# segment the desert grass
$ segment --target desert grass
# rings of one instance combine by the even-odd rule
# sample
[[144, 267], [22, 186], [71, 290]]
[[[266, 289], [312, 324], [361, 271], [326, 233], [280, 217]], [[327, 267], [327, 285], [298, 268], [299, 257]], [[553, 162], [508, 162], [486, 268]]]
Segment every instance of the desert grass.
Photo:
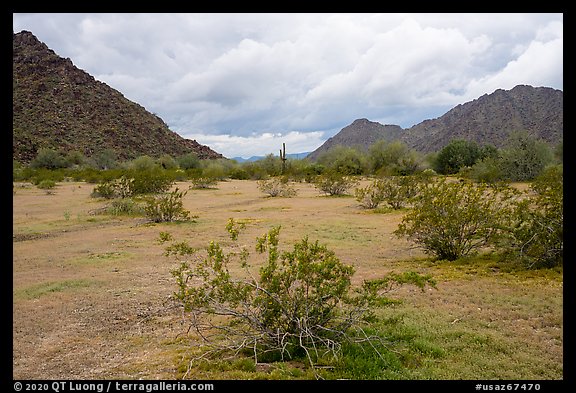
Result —
[[[345, 346], [341, 359], [327, 359], [319, 374], [325, 379], [563, 379], [563, 271], [557, 269], [521, 270], [511, 261], [502, 261], [498, 255], [486, 254], [451, 262], [432, 260], [414, 245], [393, 235], [406, 210], [380, 209], [377, 213], [360, 208], [354, 197], [326, 197], [308, 183], [294, 183], [297, 195], [291, 198], [270, 198], [258, 189], [257, 181], [221, 181], [212, 189], [190, 189], [184, 199], [184, 208], [199, 217], [192, 222], [151, 224], [143, 217], [91, 215], [91, 211], [104, 207], [108, 202], [89, 197], [94, 185], [78, 182], [60, 182], [49, 196], [35, 187], [19, 186], [13, 197], [13, 378], [18, 379], [176, 379], [185, 376], [192, 379], [314, 379], [317, 375], [299, 360], [255, 363], [249, 355], [196, 363], [189, 371], [190, 359], [198, 356], [197, 339], [188, 329], [189, 324], [170, 298], [176, 287], [170, 272], [178, 265], [177, 259], [163, 255], [165, 246], [158, 241], [160, 232], [168, 232], [174, 239], [187, 241], [192, 247], [203, 248], [212, 240], [230, 245], [225, 226], [230, 217], [247, 225], [239, 240], [252, 248], [256, 237], [281, 224], [280, 241], [287, 247], [304, 236], [327, 245], [341, 260], [356, 267], [354, 282], [380, 277], [389, 272], [413, 271], [434, 276], [438, 288], [417, 289], [405, 286], [390, 295], [397, 301], [376, 311], [381, 320], [371, 328], [386, 340], [378, 356], [362, 346]], [[175, 186], [185, 190], [191, 185], [182, 181]]]

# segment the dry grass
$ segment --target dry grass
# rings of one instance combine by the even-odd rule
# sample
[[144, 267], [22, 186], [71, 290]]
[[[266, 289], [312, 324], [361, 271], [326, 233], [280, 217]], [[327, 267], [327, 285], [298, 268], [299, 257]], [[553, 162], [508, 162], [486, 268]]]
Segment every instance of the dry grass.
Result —
[[[340, 259], [356, 267], [355, 281], [378, 277], [388, 272], [414, 271], [431, 274], [438, 280], [438, 289], [423, 292], [406, 287], [396, 293], [402, 304], [380, 311], [385, 320], [394, 321], [381, 327], [412, 353], [403, 370], [381, 374], [388, 378], [475, 379], [561, 379], [563, 370], [562, 273], [553, 271], [526, 272], [503, 269], [489, 258], [479, 258], [457, 263], [433, 263], [420, 251], [392, 234], [405, 212], [399, 211], [377, 214], [360, 209], [354, 197], [323, 197], [311, 184], [295, 184], [298, 195], [292, 198], [270, 198], [258, 190], [257, 183], [252, 181], [220, 182], [215, 189], [190, 190], [184, 198], [184, 207], [199, 217], [196, 222], [149, 224], [143, 218], [90, 215], [90, 211], [105, 205], [105, 201], [89, 197], [94, 185], [82, 183], [59, 183], [51, 195], [34, 187], [16, 187], [13, 199], [13, 378], [18, 379], [173, 379], [183, 376], [183, 367], [190, 356], [186, 324], [168, 299], [176, 287], [170, 272], [178, 262], [162, 255], [165, 247], [158, 242], [159, 232], [168, 232], [179, 240], [186, 240], [194, 247], [203, 247], [211, 240], [227, 242], [226, 223], [231, 216], [248, 224], [241, 238], [249, 245], [272, 226], [282, 225], [281, 240], [286, 246], [306, 235], [334, 250]], [[271, 369], [252, 368], [241, 362], [235, 366], [198, 368], [192, 378], [309, 378], [310, 374], [290, 364], [276, 366]], [[188, 189], [188, 183], [177, 184], [180, 189]]]

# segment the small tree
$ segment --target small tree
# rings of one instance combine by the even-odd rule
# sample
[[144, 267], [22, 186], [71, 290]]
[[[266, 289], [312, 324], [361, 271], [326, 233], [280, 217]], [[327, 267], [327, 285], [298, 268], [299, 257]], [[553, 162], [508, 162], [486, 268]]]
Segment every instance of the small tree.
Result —
[[485, 184], [476, 184], [469, 182], [458, 182], [450, 183], [443, 179], [436, 183], [421, 189], [420, 196], [414, 200], [414, 209], [404, 217], [398, 228], [394, 233], [399, 236], [406, 236], [423, 247], [425, 252], [433, 254], [440, 259], [454, 260], [467, 255], [491, 244], [511, 220], [513, 209], [513, 197], [519, 194], [509, 187], [493, 188]]
[[435, 157], [434, 168], [438, 173], [445, 174], [456, 174], [461, 168], [471, 166], [480, 158], [480, 150], [475, 142], [464, 140], [453, 140], [448, 145], [441, 149], [437, 156]]

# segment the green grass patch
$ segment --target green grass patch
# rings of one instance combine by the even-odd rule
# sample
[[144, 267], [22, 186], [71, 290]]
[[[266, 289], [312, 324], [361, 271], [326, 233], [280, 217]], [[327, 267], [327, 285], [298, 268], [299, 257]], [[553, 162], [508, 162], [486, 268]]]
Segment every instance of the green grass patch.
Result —
[[77, 280], [70, 280], [56, 281], [37, 284], [22, 289], [14, 290], [13, 295], [13, 300], [26, 300], [37, 299], [47, 294], [89, 287], [95, 285], [97, 282], [93, 280], [79, 279]]

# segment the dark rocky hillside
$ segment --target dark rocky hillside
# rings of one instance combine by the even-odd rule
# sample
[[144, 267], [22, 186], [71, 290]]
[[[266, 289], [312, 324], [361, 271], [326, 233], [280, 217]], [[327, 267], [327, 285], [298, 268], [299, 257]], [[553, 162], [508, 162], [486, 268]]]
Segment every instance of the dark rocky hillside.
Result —
[[403, 130], [399, 125], [383, 125], [377, 122], [370, 121], [366, 119], [357, 119], [351, 124], [345, 127], [337, 134], [329, 139], [316, 150], [306, 157], [314, 161], [324, 152], [335, 146], [340, 145], [354, 147], [359, 147], [366, 150], [371, 145], [377, 141], [382, 139], [389, 141], [399, 139]]
[[64, 151], [79, 151], [88, 157], [106, 149], [112, 149], [119, 159], [129, 159], [144, 155], [156, 157], [168, 153], [174, 157], [194, 151], [202, 159], [222, 158], [220, 154], [194, 140], [186, 139], [170, 130], [161, 118], [149, 112], [143, 107], [125, 98], [121, 93], [74, 66], [71, 60], [62, 58], [40, 41], [31, 32], [23, 31], [13, 35], [13, 159], [26, 164], [35, 157], [38, 149], [46, 147]]
[[501, 148], [511, 131], [523, 131], [537, 138], [552, 144], [558, 143], [563, 137], [563, 91], [545, 87], [535, 87], [524, 85], [519, 85], [510, 90], [499, 89], [490, 94], [486, 94], [472, 101], [458, 105], [439, 118], [430, 120], [426, 120], [408, 129], [402, 134], [402, 140], [415, 149], [422, 152], [429, 152], [438, 151], [454, 139], [463, 139], [476, 142], [481, 145], [490, 144]]
[[486, 94], [472, 101], [458, 105], [439, 118], [426, 120], [408, 129], [403, 129], [395, 125], [384, 125], [364, 119], [356, 120], [327, 141], [308, 156], [314, 160], [321, 153], [336, 145], [367, 147], [378, 139], [400, 140], [413, 149], [425, 153], [438, 151], [455, 139], [462, 139], [476, 142], [480, 145], [490, 144], [499, 148], [503, 147], [509, 134], [514, 131], [523, 131], [537, 138], [555, 145], [563, 139], [563, 91], [551, 88], [519, 85], [510, 90], [499, 89], [490, 94]]

